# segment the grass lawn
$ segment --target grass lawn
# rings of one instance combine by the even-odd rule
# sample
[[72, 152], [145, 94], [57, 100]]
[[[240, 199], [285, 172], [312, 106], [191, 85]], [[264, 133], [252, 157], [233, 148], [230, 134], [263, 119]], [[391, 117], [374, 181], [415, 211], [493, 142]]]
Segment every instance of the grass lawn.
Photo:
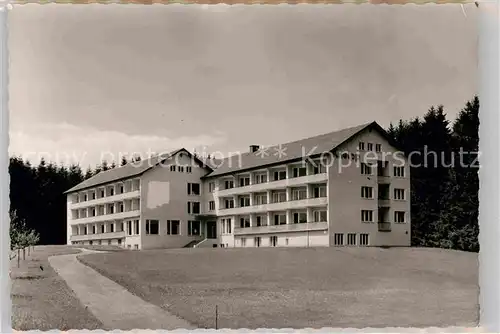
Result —
[[69, 246], [36, 246], [29, 257], [26, 250], [26, 259], [22, 261], [22, 251], [21, 255], [20, 268], [17, 268], [17, 258], [11, 260], [10, 264], [12, 312], [12, 327], [16, 330], [34, 330], [38, 329], [44, 331], [54, 329], [66, 330], [73, 329], [97, 329], [102, 328], [100, 322], [89, 312], [82, 305], [66, 284], [50, 266], [48, 260], [48, 256], [76, 253], [81, 252]]
[[250, 248], [246, 249], [190, 249], [120, 252], [79, 256], [80, 260], [123, 286], [136, 295], [177, 315], [200, 327], [213, 328], [215, 324], [215, 308], [218, 304], [219, 328], [262, 328], [381, 327], [476, 326], [478, 319], [478, 269], [477, 254], [434, 249], [398, 248], [391, 249], [369, 248]]

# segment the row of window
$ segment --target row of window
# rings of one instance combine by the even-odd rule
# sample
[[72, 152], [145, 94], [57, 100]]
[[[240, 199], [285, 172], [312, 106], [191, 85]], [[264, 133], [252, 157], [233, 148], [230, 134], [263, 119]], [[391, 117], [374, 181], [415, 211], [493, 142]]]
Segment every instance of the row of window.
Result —
[[[289, 178], [303, 177], [307, 175], [307, 167], [294, 167]], [[284, 169], [279, 171], [275, 171], [271, 174], [273, 178], [269, 181], [277, 181], [287, 179], [287, 173]], [[268, 183], [268, 178], [267, 173], [259, 173], [254, 176], [253, 184], [257, 184]], [[326, 173], [326, 168], [323, 164], [319, 164], [312, 167], [312, 174]], [[249, 186], [251, 180], [250, 176], [245, 176], [238, 178], [239, 187]], [[225, 180], [223, 184], [223, 189], [231, 189], [235, 187], [235, 183], [234, 180]], [[215, 189], [215, 182], [209, 182], [209, 192], [213, 192]]]
[[[181, 235], [181, 220], [166, 220], [166, 228], [165, 235]], [[146, 235], [158, 235], [162, 234], [160, 227], [160, 220], [146, 220]], [[187, 230], [187, 236], [197, 236], [201, 234], [200, 221], [188, 221]]]
[[[373, 143], [366, 143], [366, 150], [369, 151], [373, 151], [374, 145]], [[358, 147], [359, 150], [364, 151], [365, 149], [365, 142], [359, 142]], [[380, 152], [382, 151], [382, 147], [381, 144], [375, 144], [375, 152]]]
[[345, 246], [343, 245], [352, 246], [357, 246], [355, 245], [364, 246], [368, 246], [369, 244], [369, 234], [365, 233], [360, 233], [358, 238], [356, 233], [347, 233], [347, 235], [345, 239], [343, 233], [335, 233], [334, 236], [334, 246]]
[[[102, 188], [96, 191], [90, 192], [90, 197], [88, 193], [84, 193], [81, 201], [83, 202], [96, 199], [115, 195], [115, 186], [108, 186], [103, 189]], [[135, 191], [139, 190], [139, 184], [137, 180], [128, 187], [126, 189], [124, 184], [117, 185], [116, 190], [116, 195], [121, 194], [132, 191]], [[80, 202], [80, 196], [76, 195], [75, 200], [76, 203]], [[105, 189], [108, 189], [107, 194]], [[96, 196], [99, 194], [99, 197]]]
[[[367, 199], [372, 199], [374, 198], [374, 194], [373, 187], [363, 186], [361, 188], [361, 197]], [[405, 200], [405, 189], [395, 188], [393, 190], [393, 198], [396, 200]], [[382, 197], [382, 193], [379, 193], [379, 198], [384, 199], [390, 199], [383, 196]]]
[[173, 172], [181, 172], [192, 173], [192, 167], [190, 166], [182, 166], [170, 165], [170, 171]]
[[[375, 167], [369, 164], [365, 163], [361, 163], [360, 166], [362, 175], [373, 175], [373, 168], [375, 168]], [[405, 170], [404, 166], [393, 166], [393, 176], [396, 177], [405, 177]]]
[[[231, 234], [232, 228], [232, 222], [231, 218], [220, 219], [220, 228], [222, 234]], [[307, 212], [296, 212], [292, 214], [292, 223], [295, 224], [307, 223]], [[318, 210], [313, 212], [313, 222], [327, 222], [327, 210]], [[274, 225], [286, 225], [286, 214], [274, 214], [272, 220]], [[267, 226], [267, 216], [261, 215], [256, 215], [255, 218], [255, 226], [258, 227], [263, 226]], [[239, 222], [239, 228], [247, 228], [251, 227], [250, 217], [240, 217]]]
[[[373, 210], [361, 210], [361, 221], [364, 222], [373, 222], [374, 217]], [[394, 211], [394, 222], [397, 223], [405, 223], [405, 216], [406, 216], [404, 211]]]

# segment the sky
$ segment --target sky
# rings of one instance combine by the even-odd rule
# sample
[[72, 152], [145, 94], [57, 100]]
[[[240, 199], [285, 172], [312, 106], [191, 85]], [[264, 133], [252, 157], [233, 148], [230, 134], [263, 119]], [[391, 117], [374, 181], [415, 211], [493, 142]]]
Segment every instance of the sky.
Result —
[[78, 162], [83, 168], [97, 164], [102, 160], [119, 160], [121, 154], [163, 152], [182, 147], [200, 152], [220, 151], [224, 156], [238, 151], [247, 151], [250, 144], [267, 145], [284, 143], [373, 121], [385, 127], [391, 122], [422, 116], [433, 105], [443, 104], [450, 120], [477, 92], [477, 69], [478, 11], [474, 5], [359, 5], [231, 6], [182, 5], [31, 5], [14, 6], [8, 18], [10, 64], [9, 71], [10, 155], [20, 155], [36, 164], [41, 157], [60, 163]]

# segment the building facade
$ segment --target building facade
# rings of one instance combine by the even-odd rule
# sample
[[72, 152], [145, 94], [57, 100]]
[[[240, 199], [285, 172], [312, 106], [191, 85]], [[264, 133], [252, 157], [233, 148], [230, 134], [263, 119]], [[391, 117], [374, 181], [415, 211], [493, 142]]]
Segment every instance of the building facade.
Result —
[[304, 247], [331, 246], [410, 246], [410, 171], [407, 160], [397, 149], [380, 126], [374, 122], [270, 148], [262, 148], [252, 145], [246, 154], [237, 155], [209, 164], [194, 157], [184, 149], [174, 151], [166, 157], [155, 157], [145, 161], [139, 166], [128, 165], [101, 173], [68, 190], [68, 244], [84, 244], [119, 245], [131, 249], [175, 248], [186, 247]]

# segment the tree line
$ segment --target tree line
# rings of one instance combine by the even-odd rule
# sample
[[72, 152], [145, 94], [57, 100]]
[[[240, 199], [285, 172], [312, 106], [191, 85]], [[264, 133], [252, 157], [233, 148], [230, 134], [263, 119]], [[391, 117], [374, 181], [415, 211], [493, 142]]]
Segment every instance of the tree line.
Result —
[[[477, 96], [467, 102], [454, 121], [447, 120], [443, 106], [431, 107], [423, 116], [408, 120], [401, 120], [396, 124], [391, 124], [387, 130], [388, 134], [398, 147], [407, 154], [411, 163], [411, 202], [412, 246], [437, 247], [477, 252], [479, 248], [478, 237], [478, 192], [479, 186], [477, 157], [479, 138], [479, 100]], [[84, 173], [79, 165], [63, 166], [42, 160], [36, 167], [20, 157], [10, 157], [9, 171], [11, 179], [10, 186], [11, 215], [15, 212], [14, 226], [23, 223], [27, 231], [35, 230], [39, 235], [39, 243], [44, 244], [65, 244], [67, 231], [66, 222], [66, 197], [63, 193], [80, 182], [110, 168], [117, 168], [116, 163], [104, 161], [93, 169], [89, 167]], [[119, 165], [124, 165], [129, 162], [123, 157]], [[141, 157], [133, 157], [130, 161], [139, 161]]]

